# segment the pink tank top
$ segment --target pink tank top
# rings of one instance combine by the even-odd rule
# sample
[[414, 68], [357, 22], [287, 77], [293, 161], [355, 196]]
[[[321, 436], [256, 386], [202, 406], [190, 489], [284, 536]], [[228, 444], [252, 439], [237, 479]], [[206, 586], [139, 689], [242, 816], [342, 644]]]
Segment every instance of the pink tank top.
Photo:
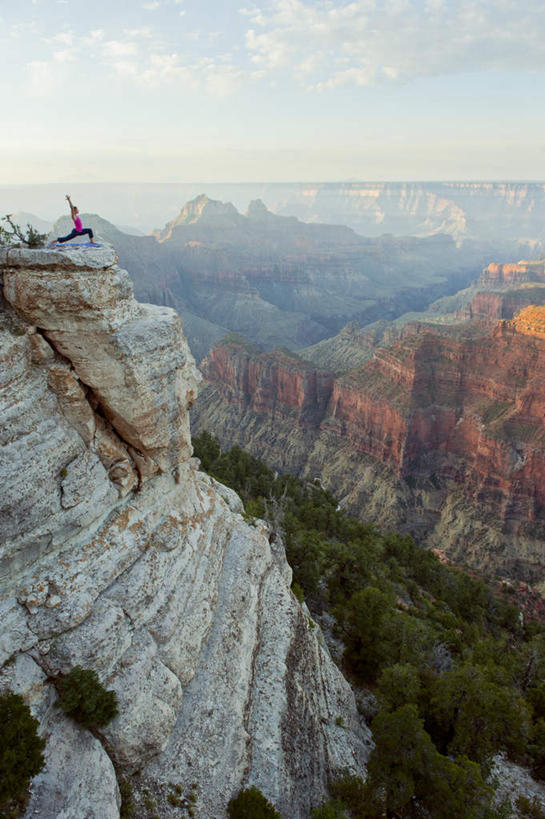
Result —
[[75, 230], [80, 231], [82, 230], [82, 222], [79, 216], [78, 215], [74, 221]]

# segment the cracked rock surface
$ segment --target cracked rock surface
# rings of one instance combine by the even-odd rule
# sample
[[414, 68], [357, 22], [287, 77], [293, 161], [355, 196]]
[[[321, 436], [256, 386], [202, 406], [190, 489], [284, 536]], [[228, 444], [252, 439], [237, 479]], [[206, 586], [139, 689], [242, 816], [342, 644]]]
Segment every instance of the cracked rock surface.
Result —
[[[46, 737], [46, 767], [33, 781], [28, 817], [119, 817], [120, 800], [115, 771], [153, 783], [199, 783], [199, 817], [223, 817], [228, 800], [243, 786], [256, 784], [287, 818], [301, 819], [325, 797], [328, 777], [345, 768], [364, 774], [371, 739], [360, 723], [351, 689], [331, 660], [317, 627], [311, 625], [290, 590], [291, 573], [280, 545], [270, 543], [266, 524], [246, 525], [238, 496], [201, 472], [191, 454], [188, 413], [200, 380], [176, 314], [170, 309], [136, 303], [128, 274], [118, 267], [114, 250], [0, 251], [0, 595], [0, 688], [20, 691], [33, 710]], [[120, 714], [97, 738], [75, 725], [54, 707], [55, 690], [48, 678], [78, 665], [95, 669], [104, 685], [117, 692]], [[174, 806], [163, 815], [180, 815]]]

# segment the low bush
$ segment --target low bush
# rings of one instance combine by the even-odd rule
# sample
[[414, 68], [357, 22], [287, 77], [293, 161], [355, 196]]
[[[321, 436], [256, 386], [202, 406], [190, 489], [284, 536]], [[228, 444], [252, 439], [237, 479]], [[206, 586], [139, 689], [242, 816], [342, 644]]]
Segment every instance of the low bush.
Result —
[[47, 234], [40, 234], [32, 225], [28, 224], [25, 231], [17, 224], [12, 221], [11, 213], [1, 219], [4, 225], [0, 225], [0, 245], [14, 246], [17, 247], [39, 248], [44, 246], [47, 238]]
[[19, 798], [25, 793], [30, 781], [44, 766], [44, 756], [45, 740], [38, 735], [38, 722], [32, 715], [22, 696], [8, 692], [0, 695], [0, 724], [2, 728], [0, 736], [0, 806], [4, 806], [11, 801]]
[[323, 804], [321, 807], [313, 809], [310, 814], [311, 819], [346, 819], [347, 815], [343, 807], [340, 803], [334, 801], [330, 801]]
[[266, 798], [257, 787], [253, 786], [249, 788], [241, 790], [237, 797], [230, 800], [227, 809], [228, 814], [231, 819], [281, 819], [280, 814]]
[[57, 681], [57, 690], [59, 698], [56, 704], [63, 712], [85, 727], [89, 728], [105, 726], [118, 714], [117, 698], [114, 691], [107, 691], [102, 685], [95, 671], [76, 666], [64, 677]]

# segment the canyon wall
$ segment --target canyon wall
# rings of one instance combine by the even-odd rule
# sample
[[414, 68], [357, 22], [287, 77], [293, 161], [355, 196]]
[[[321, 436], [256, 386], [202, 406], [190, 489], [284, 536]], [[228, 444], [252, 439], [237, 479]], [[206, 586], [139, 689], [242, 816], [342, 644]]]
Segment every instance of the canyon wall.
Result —
[[443, 327], [420, 325], [405, 328], [401, 337], [390, 346], [377, 348], [369, 360], [347, 373], [334, 375], [279, 353], [253, 354], [233, 343], [216, 346], [202, 367], [207, 384], [194, 410], [195, 428], [212, 430], [226, 446], [237, 443], [253, 451], [272, 466], [322, 480], [337, 495], [344, 509], [385, 526], [410, 531], [458, 561], [495, 574], [519, 576], [537, 583], [545, 580], [545, 378], [543, 364], [545, 360], [544, 308], [532, 307], [519, 312], [515, 319], [491, 325]]
[[472, 237], [497, 239], [529, 237], [543, 238], [543, 215], [545, 207], [545, 184], [539, 183], [494, 182], [348, 182], [292, 185], [289, 190], [278, 189], [273, 205], [274, 189], [272, 185], [262, 196], [275, 212], [293, 214], [304, 220], [329, 221], [340, 222], [365, 235], [373, 236], [384, 233], [428, 235], [437, 232], [447, 233], [458, 238]]
[[[226, 802], [242, 787], [255, 783], [286, 817], [302, 818], [326, 796], [328, 777], [345, 768], [364, 775], [370, 742], [369, 731], [361, 726], [351, 689], [331, 660], [320, 632], [290, 591], [291, 574], [282, 547], [262, 523], [245, 524], [239, 497], [199, 471], [190, 443], [188, 411], [196, 396], [199, 377], [174, 310], [135, 302], [128, 273], [118, 267], [112, 248], [97, 250], [1, 250], [0, 351], [0, 617], [0, 687], [24, 694], [46, 738], [46, 767], [33, 781], [26, 816], [109, 819], [120, 816], [119, 775], [133, 782], [138, 815], [146, 816], [145, 800], [152, 800], [161, 817], [180, 816], [167, 797], [175, 785], [185, 793], [196, 782], [198, 815], [206, 819], [225, 815]], [[116, 691], [120, 714], [102, 731], [90, 734], [56, 709], [54, 679], [78, 664], [95, 670], [106, 688]], [[297, 400], [286, 381], [286, 400]]]

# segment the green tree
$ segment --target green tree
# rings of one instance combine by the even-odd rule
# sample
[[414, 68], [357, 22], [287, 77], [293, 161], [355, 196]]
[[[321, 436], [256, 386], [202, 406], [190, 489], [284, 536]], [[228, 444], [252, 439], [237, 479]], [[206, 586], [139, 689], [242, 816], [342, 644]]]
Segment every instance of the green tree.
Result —
[[394, 613], [394, 595], [382, 591], [374, 586], [368, 586], [354, 594], [344, 606], [338, 606], [334, 611], [341, 626], [345, 645], [345, 658], [353, 672], [364, 680], [373, 680], [378, 676], [381, 667], [391, 656], [388, 644], [383, 638], [387, 619], [391, 619]]
[[347, 815], [342, 804], [335, 801], [328, 801], [318, 808], [312, 809], [310, 815], [311, 819], [347, 819]]
[[450, 760], [438, 753], [423, 726], [415, 705], [408, 704], [390, 712], [380, 711], [373, 723], [373, 735], [376, 745], [369, 760], [367, 791], [367, 816], [388, 816], [421, 816], [422, 812], [437, 819], [492, 819], [495, 815], [490, 806], [492, 791], [484, 782], [478, 765], [465, 758], [454, 761]]
[[541, 803], [536, 796], [531, 800], [528, 798], [521, 795], [517, 799], [515, 804], [519, 815], [525, 819], [545, 819], [545, 810]]
[[528, 749], [531, 755], [533, 772], [534, 776], [545, 781], [545, 719], [539, 718], [531, 727], [530, 741]]
[[30, 781], [42, 768], [44, 764], [43, 751], [45, 747], [45, 740], [38, 735], [38, 722], [32, 715], [22, 696], [8, 692], [0, 695], [0, 724], [2, 728], [0, 735], [0, 807], [22, 796], [28, 787]]
[[281, 819], [280, 814], [256, 786], [252, 786], [249, 788], [241, 790], [237, 796], [230, 800], [227, 807], [227, 812], [231, 819]]
[[429, 726], [439, 751], [457, 756], [464, 755], [485, 767], [489, 765], [493, 755], [502, 748], [515, 753], [521, 753], [526, 745], [529, 727], [528, 706], [514, 688], [494, 681], [495, 668], [464, 664], [436, 679], [430, 703]]
[[391, 712], [381, 711], [373, 721], [372, 727], [375, 746], [368, 763], [368, 792], [370, 807], [376, 811], [384, 810], [389, 817], [397, 811], [403, 811], [413, 800], [422, 796], [428, 783], [432, 762], [435, 758], [436, 752], [429, 736], [425, 731], [415, 705], [407, 704]]
[[425, 793], [421, 798], [422, 803], [431, 816], [441, 819], [499, 819], [502, 814], [490, 805], [494, 790], [485, 783], [479, 766], [465, 757], [460, 757], [453, 761], [436, 753], [434, 763], [430, 771], [429, 782]]
[[329, 790], [334, 799], [333, 804], [346, 809], [351, 819], [363, 819], [368, 815], [366, 811], [366, 788], [362, 778], [354, 774], [348, 773], [332, 781], [329, 785]]
[[221, 453], [220, 447], [216, 438], [206, 431], [203, 431], [201, 434], [192, 438], [192, 443], [195, 457], [200, 458], [202, 469], [209, 472]]
[[294, 534], [288, 533], [286, 540], [286, 554], [298, 583], [306, 593], [311, 595], [317, 591], [323, 567], [323, 554], [327, 549], [327, 544], [317, 530], [299, 530]]
[[86, 728], [100, 727], [109, 723], [118, 713], [117, 698], [114, 691], [105, 689], [100, 682], [97, 673], [93, 670], [76, 666], [64, 677], [59, 679], [56, 683], [59, 698], [56, 704], [61, 710]]
[[412, 664], [396, 664], [383, 670], [378, 683], [378, 695], [381, 706], [384, 710], [392, 711], [406, 704], [417, 704], [420, 695], [421, 685], [417, 670]]

